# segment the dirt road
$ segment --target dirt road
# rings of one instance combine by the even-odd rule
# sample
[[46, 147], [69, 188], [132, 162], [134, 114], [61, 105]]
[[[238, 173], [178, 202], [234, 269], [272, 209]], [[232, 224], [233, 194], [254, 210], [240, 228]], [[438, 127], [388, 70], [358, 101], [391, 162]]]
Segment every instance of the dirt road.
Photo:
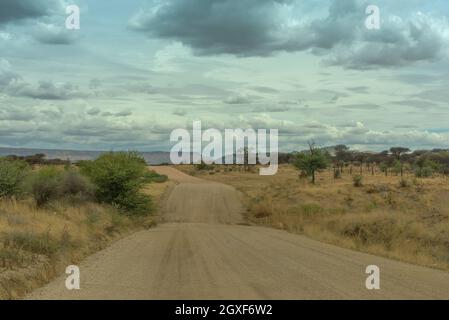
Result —
[[[279, 230], [243, 225], [242, 208], [235, 190], [228, 186], [191, 177], [169, 167], [154, 168], [179, 182], [166, 198], [162, 223], [154, 229], [139, 232], [86, 259], [80, 266], [81, 274], [81, 290], [68, 291], [65, 287], [65, 274], [48, 285], [32, 293], [27, 299], [393, 299], [449, 299], [449, 273], [411, 265], [348, 250], [325, 244]], [[381, 290], [366, 290], [366, 267], [373, 264], [380, 267]]]

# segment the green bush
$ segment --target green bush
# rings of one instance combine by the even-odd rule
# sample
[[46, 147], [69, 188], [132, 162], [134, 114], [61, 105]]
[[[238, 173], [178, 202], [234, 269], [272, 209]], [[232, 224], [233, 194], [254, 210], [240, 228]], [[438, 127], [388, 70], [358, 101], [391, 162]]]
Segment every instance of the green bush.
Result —
[[120, 210], [123, 210], [130, 213], [137, 215], [144, 215], [150, 213], [152, 210], [152, 201], [149, 196], [139, 192], [135, 191], [130, 191], [130, 192], [119, 195], [115, 200], [113, 204]]
[[62, 172], [58, 170], [54, 167], [45, 167], [33, 173], [29, 178], [28, 185], [29, 191], [35, 200], [38, 207], [42, 207], [52, 200], [58, 198], [62, 179]]
[[207, 171], [215, 169], [213, 165], [209, 165], [202, 161], [201, 162], [201, 163], [195, 165], [196, 170], [201, 171]]
[[111, 152], [102, 154], [97, 160], [85, 162], [79, 164], [82, 173], [89, 177], [91, 181], [96, 187], [96, 196], [99, 201], [113, 205], [125, 212], [135, 214], [142, 214], [151, 212], [151, 199], [147, 196], [140, 193], [140, 189], [146, 182], [145, 176], [147, 172], [146, 163], [144, 159], [137, 153], [133, 152]]
[[363, 177], [360, 175], [355, 175], [353, 178], [353, 183], [354, 187], [362, 187], [363, 185]]
[[28, 179], [27, 187], [29, 192], [35, 200], [38, 207], [41, 207], [53, 200], [66, 200], [79, 203], [93, 199], [95, 187], [90, 183], [86, 177], [82, 176], [79, 172], [72, 170], [63, 171], [53, 166], [48, 166], [40, 169], [30, 175]]
[[24, 161], [16, 160], [11, 160], [0, 158], [0, 198], [5, 197], [10, 197], [15, 196], [20, 194], [22, 190], [22, 184], [26, 177], [29, 171], [29, 167]]
[[66, 170], [62, 175], [59, 187], [59, 196], [76, 202], [83, 201], [88, 201], [94, 198], [95, 188], [86, 177], [82, 175], [78, 172], [74, 170]]
[[400, 181], [399, 186], [400, 184], [400, 187], [404, 188], [408, 188], [410, 186], [410, 182], [406, 179], [402, 178]]

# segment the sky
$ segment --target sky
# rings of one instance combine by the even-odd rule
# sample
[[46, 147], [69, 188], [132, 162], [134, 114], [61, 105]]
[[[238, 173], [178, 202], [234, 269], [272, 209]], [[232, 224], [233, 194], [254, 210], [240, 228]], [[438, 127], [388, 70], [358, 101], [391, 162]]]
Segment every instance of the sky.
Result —
[[[228, 128], [279, 129], [280, 150], [287, 151], [303, 149], [310, 140], [321, 146], [346, 144], [355, 149], [379, 151], [395, 146], [406, 146], [415, 149], [449, 147], [449, 2], [445, 0], [190, 0], [0, 0], [0, 147], [13, 147], [100, 150], [131, 149], [145, 151], [168, 151], [172, 145], [169, 140], [170, 132], [177, 128], [190, 128], [194, 120], [201, 120], [204, 128]], [[80, 30], [66, 29], [66, 6], [74, 4], [80, 7]], [[365, 26], [367, 5], [379, 7], [380, 29], [370, 29]]]

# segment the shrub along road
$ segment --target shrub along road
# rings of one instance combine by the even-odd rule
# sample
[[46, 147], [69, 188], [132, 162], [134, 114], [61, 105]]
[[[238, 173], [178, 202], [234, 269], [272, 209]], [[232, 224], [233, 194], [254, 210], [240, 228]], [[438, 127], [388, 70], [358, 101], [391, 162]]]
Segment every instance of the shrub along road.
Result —
[[[48, 285], [30, 294], [27, 299], [433, 299], [449, 299], [449, 273], [407, 264], [325, 244], [297, 235], [274, 229], [243, 225], [242, 208], [236, 191], [228, 186], [191, 177], [169, 167], [156, 167], [155, 170], [178, 182], [167, 196], [160, 225], [155, 228], [139, 232], [115, 243], [106, 249], [88, 258], [80, 265], [81, 277], [81, 289], [69, 291], [65, 287], [65, 274]], [[380, 290], [367, 290], [365, 286], [366, 275], [365, 270], [368, 265], [377, 265], [380, 269]]]

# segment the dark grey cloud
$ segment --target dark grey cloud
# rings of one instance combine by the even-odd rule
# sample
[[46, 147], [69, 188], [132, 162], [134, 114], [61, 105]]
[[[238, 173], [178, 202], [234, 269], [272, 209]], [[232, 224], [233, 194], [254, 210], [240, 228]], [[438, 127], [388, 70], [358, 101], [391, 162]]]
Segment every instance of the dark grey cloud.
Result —
[[[401, 66], [420, 61], [433, 61], [443, 57], [449, 41], [444, 33], [449, 29], [446, 21], [421, 14], [416, 16], [403, 18], [391, 17], [386, 13], [380, 30], [367, 30], [364, 24], [366, 18], [365, 9], [368, 2], [360, 0], [331, 1], [327, 16], [323, 18], [300, 20], [302, 14], [288, 8], [297, 8], [302, 1], [252, 0], [243, 1], [225, 0], [187, 0], [183, 1], [167, 0], [140, 12], [129, 22], [132, 29], [145, 33], [150, 37], [179, 41], [191, 47], [196, 55], [232, 54], [238, 56], [266, 56], [281, 51], [291, 52], [309, 50], [313, 53], [324, 57], [324, 61], [330, 65], [341, 65], [347, 68], [358, 69], [367, 69], [377, 67]], [[290, 20], [297, 20], [297, 23], [285, 23]]]
[[276, 30], [278, 21], [274, 14], [282, 4], [291, 3], [291, 0], [248, 0], [244, 1], [222, 0], [202, 0], [174, 1], [170, 0], [163, 3], [155, 13], [151, 10], [139, 12], [131, 21], [130, 25], [133, 29], [144, 32], [153, 37], [178, 40], [192, 47], [199, 54], [212, 54], [229, 53], [239, 55], [263, 55], [271, 53], [266, 47], [276, 47], [277, 38], [272, 32]]
[[78, 33], [65, 28], [65, 20], [66, 16], [65, 7], [66, 3], [62, 0], [0, 0], [0, 29], [3, 25], [15, 23], [26, 24], [26, 26], [32, 30], [29, 34], [38, 42], [43, 44], [58, 45], [66, 45], [74, 43], [78, 37]]
[[183, 116], [187, 115], [187, 111], [185, 109], [177, 108], [179, 109], [175, 109], [172, 114], [178, 116]]
[[250, 97], [246, 95], [235, 95], [229, 97], [224, 100], [224, 103], [229, 104], [248, 104], [252, 103], [252, 101]]
[[282, 100], [278, 103], [285, 105], [290, 105], [294, 106], [303, 105], [304, 103], [304, 101], [300, 99], [296, 99], [298, 100]]
[[446, 50], [448, 46], [448, 39], [445, 33], [449, 28], [446, 20], [438, 20], [430, 16], [419, 14], [406, 19], [397, 19], [397, 17], [386, 19], [382, 23], [380, 30], [372, 31], [367, 30], [361, 27], [356, 36], [347, 47], [343, 45], [336, 46], [329, 56], [325, 61], [331, 65], [342, 65], [348, 68], [357, 69], [369, 69], [377, 67], [395, 67], [409, 65], [418, 62], [432, 62], [447, 57]]
[[66, 29], [64, 24], [59, 25], [39, 23], [35, 30], [33, 34], [34, 39], [43, 44], [66, 45], [74, 43], [77, 39], [78, 33], [71, 30]]
[[287, 5], [296, 6], [299, 1], [253, 0], [242, 1], [226, 0], [168, 0], [156, 8], [139, 12], [130, 22], [131, 27], [152, 37], [179, 41], [193, 48], [195, 53], [200, 55], [221, 54], [233, 54], [239, 56], [265, 56], [280, 51], [299, 51], [311, 49], [313, 53], [326, 56], [325, 62], [332, 65], [342, 65], [349, 68], [360, 69], [379, 67], [404, 65], [418, 61], [432, 61], [438, 59], [443, 53], [447, 41], [441, 33], [436, 21], [429, 17], [421, 15], [408, 21], [398, 21], [398, 19], [386, 19], [380, 30], [371, 31], [364, 28], [366, 2], [357, 0], [331, 1], [327, 18], [317, 18], [313, 21], [290, 25], [284, 22], [290, 18], [298, 18], [285, 15]]
[[86, 114], [93, 116], [97, 116], [96, 115], [100, 114], [101, 110], [98, 108], [92, 108], [88, 110], [87, 109]]
[[0, 24], [19, 21], [26, 19], [30, 19], [37, 18], [48, 15], [59, 5], [59, 2], [55, 0], [0, 0]]
[[115, 117], [127, 117], [131, 115], [132, 115], [132, 111], [128, 110], [123, 110], [125, 111], [121, 111], [114, 114]]

